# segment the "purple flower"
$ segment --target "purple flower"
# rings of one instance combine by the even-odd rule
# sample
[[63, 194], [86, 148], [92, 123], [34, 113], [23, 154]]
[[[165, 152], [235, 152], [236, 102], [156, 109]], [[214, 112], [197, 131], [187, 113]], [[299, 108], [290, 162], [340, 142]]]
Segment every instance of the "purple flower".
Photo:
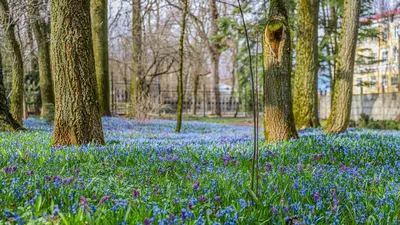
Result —
[[25, 173], [28, 175], [33, 175], [34, 173], [34, 171], [32, 170], [28, 171]]
[[133, 197], [134, 199], [138, 199], [140, 195], [139, 191], [136, 189], [134, 189], [133, 192]]
[[193, 209], [193, 204], [190, 200], [187, 205], [188, 209], [191, 209], [189, 210]]
[[87, 203], [87, 201], [85, 197], [83, 196], [81, 196], [80, 199], [80, 201], [78, 205], [81, 206], [88, 204]]
[[6, 167], [3, 169], [6, 174], [12, 174], [16, 172], [17, 168], [16, 166], [11, 166], [13, 167]]
[[192, 172], [191, 174], [190, 170], [186, 177], [187, 180], [190, 180], [191, 178]]
[[274, 207], [272, 207], [272, 212], [275, 217], [277, 214], [277, 209]]
[[297, 168], [299, 171], [303, 171], [303, 166], [301, 162], [300, 162], [297, 164]]
[[193, 190], [196, 191], [199, 189], [200, 184], [199, 180], [198, 182], [197, 180], [193, 186]]
[[111, 196], [105, 196], [101, 198], [98, 204], [98, 205], [102, 205], [103, 203], [108, 201], [110, 197]]
[[173, 213], [170, 213], [169, 216], [169, 222], [173, 224], [175, 220], [175, 217]]
[[316, 203], [318, 201], [320, 197], [320, 193], [318, 191], [314, 193], [313, 198]]
[[347, 171], [347, 167], [342, 163], [340, 163], [340, 168], [342, 172], [346, 172]]
[[267, 172], [271, 170], [272, 169], [272, 165], [269, 163], [267, 162], [265, 163], [264, 172]]
[[151, 225], [153, 221], [153, 219], [147, 218], [145, 218], [144, 223], [144, 225]]
[[215, 195], [214, 198], [215, 201], [217, 202], [221, 201], [221, 197], [217, 195]]
[[205, 202], [207, 199], [205, 195], [201, 195], [203, 196], [199, 197], [199, 201], [201, 202]]

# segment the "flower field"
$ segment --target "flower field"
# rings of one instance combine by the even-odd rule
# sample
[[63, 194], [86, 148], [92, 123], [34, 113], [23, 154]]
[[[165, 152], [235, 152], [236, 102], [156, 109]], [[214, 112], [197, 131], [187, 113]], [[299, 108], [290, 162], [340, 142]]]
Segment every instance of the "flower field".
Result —
[[398, 224], [400, 215], [400, 132], [380, 132], [365, 130], [351, 130], [341, 135], [324, 135], [321, 130], [302, 131], [300, 139], [278, 144], [260, 144], [260, 163], [259, 198], [249, 195], [252, 147], [252, 128], [196, 122], [185, 122], [181, 134], [174, 133], [175, 122], [158, 120], [142, 123], [115, 118], [103, 118], [103, 126], [107, 144], [103, 146], [63, 147], [51, 146], [52, 127], [37, 119], [27, 119], [24, 124], [31, 130], [26, 132], [0, 134], [0, 224], [224, 224], [284, 224], [287, 219], [295, 217], [303, 224]]

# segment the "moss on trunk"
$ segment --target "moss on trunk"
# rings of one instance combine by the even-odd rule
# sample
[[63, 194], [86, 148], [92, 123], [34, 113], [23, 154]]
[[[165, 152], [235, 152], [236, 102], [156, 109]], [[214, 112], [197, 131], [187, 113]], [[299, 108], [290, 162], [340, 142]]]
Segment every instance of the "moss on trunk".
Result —
[[102, 116], [111, 116], [110, 105], [110, 87], [109, 72], [108, 49], [108, 0], [92, 0], [91, 3], [92, 29], [92, 36], [94, 53], [98, 94], [99, 98], [100, 110]]
[[55, 118], [54, 145], [80, 145], [89, 143], [102, 144], [104, 143], [100, 113], [96, 85], [96, 81], [92, 40], [90, 14], [90, 1], [74, 0], [51, 0], [51, 44], [52, 70], [55, 80]]
[[318, 36], [318, 24], [319, 0], [299, 0], [297, 4], [297, 14], [298, 30], [296, 46], [296, 56], [295, 79], [294, 106], [294, 114], [297, 127], [303, 129], [309, 127], [316, 127], [320, 126], [318, 115]]
[[291, 46], [290, 31], [288, 23], [288, 3], [284, 0], [272, 0], [269, 15], [269, 20], [266, 27], [263, 42], [264, 87], [264, 129], [266, 142], [278, 142], [283, 140], [287, 140], [291, 138], [297, 138], [297, 133], [295, 128], [294, 119], [292, 108], [291, 87]]
[[24, 93], [23, 80], [24, 77], [23, 72], [23, 61], [19, 43], [16, 38], [15, 33], [15, 24], [10, 15], [9, 8], [7, 0], [0, 0], [0, 19], [2, 24], [5, 29], [5, 36], [10, 48], [12, 55], [12, 90], [10, 111], [12, 116], [18, 123], [22, 125], [23, 111], [23, 97]]
[[360, 5], [360, 0], [345, 0], [344, 4], [342, 29], [341, 38], [334, 81], [334, 89], [331, 111], [327, 124], [324, 130], [327, 133], [340, 133], [345, 131], [349, 125], [351, 108], [352, 97], [353, 79], [354, 65], [359, 23]]
[[0, 132], [15, 131], [21, 129], [21, 127], [19, 123], [12, 117], [9, 111], [9, 105], [8, 105], [6, 96], [5, 89], [3, 82], [3, 75], [2, 56], [0, 51]]
[[46, 21], [41, 17], [39, 9], [41, 4], [36, 0], [31, 0], [29, 7], [29, 15], [33, 32], [35, 37], [38, 48], [38, 61], [40, 80], [41, 99], [42, 103], [41, 118], [49, 118], [53, 112], [54, 105], [55, 101], [54, 96], [54, 89], [53, 80], [51, 72], [50, 55], [50, 47], [49, 38]]

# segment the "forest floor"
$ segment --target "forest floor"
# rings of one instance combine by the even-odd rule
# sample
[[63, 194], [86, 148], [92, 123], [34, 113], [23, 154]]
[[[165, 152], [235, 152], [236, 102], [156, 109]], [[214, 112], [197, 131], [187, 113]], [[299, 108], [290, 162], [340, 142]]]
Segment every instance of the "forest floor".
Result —
[[252, 145], [252, 128], [248, 126], [239, 126], [191, 121], [183, 123], [182, 133], [174, 133], [175, 121], [155, 120], [138, 122], [117, 118], [103, 118], [103, 125], [106, 141], [106, 146], [59, 147], [51, 145], [53, 127], [37, 119], [26, 119], [25, 126], [30, 129], [23, 133], [0, 133], [0, 223], [39, 224], [200, 224], [284, 224], [287, 219], [295, 217], [304, 224], [398, 224], [400, 211], [400, 132], [351, 129], [342, 135], [324, 135], [320, 129], [311, 129], [300, 132], [300, 139], [274, 144], [265, 144], [260, 139], [260, 153], [259, 196], [255, 197], [250, 192]]

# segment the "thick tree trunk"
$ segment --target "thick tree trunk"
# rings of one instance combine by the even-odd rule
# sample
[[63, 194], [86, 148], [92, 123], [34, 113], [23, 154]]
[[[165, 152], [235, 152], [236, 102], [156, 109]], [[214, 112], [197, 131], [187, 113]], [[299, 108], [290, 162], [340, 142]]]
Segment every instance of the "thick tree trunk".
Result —
[[132, 0], [132, 34], [133, 40], [132, 55], [133, 59], [132, 64], [132, 73], [131, 84], [130, 99], [130, 103], [129, 116], [134, 118], [136, 109], [141, 93], [139, 89], [139, 81], [142, 77], [142, 36], [142, 29], [141, 6], [141, 0]]
[[100, 110], [102, 116], [111, 116], [110, 103], [110, 87], [109, 72], [108, 49], [108, 0], [91, 0], [92, 32], [92, 36], [94, 53], [96, 73], [97, 85], [97, 89], [99, 98]]
[[200, 78], [200, 76], [196, 75], [194, 75], [193, 84], [193, 109], [192, 114], [195, 115], [197, 114], [197, 101], [198, 89]]
[[55, 80], [55, 120], [54, 145], [80, 145], [90, 143], [103, 144], [104, 141], [96, 85], [96, 81], [92, 40], [90, 14], [90, 1], [78, 0], [51, 0], [51, 43], [52, 70]]
[[9, 9], [8, 5], [7, 0], [0, 0], [0, 18], [2, 25], [6, 28], [5, 32], [5, 36], [11, 48], [12, 56], [12, 90], [10, 111], [12, 116], [18, 123], [22, 125], [23, 111], [23, 99], [24, 91], [23, 86], [24, 80], [23, 82], [24, 75], [22, 54], [20, 48], [20, 46], [16, 38], [15, 33], [15, 24], [12, 20], [9, 13]]
[[186, 26], [186, 20], [188, 12], [188, 1], [190, 0], [182, 0], [183, 6], [182, 22], [181, 25], [182, 27], [180, 40], [179, 45], [179, 50], [180, 64], [178, 78], [178, 91], [177, 89], [178, 94], [177, 115], [176, 117], [177, 123], [175, 131], [180, 133], [182, 121], [183, 103], [184, 99], [183, 80], [183, 75], [184, 47], [185, 34]]
[[29, 16], [31, 21], [33, 33], [34, 33], [36, 41], [38, 48], [38, 60], [40, 80], [40, 85], [42, 106], [41, 117], [44, 118], [49, 118], [48, 114], [52, 114], [54, 106], [55, 101], [54, 96], [54, 89], [53, 80], [51, 72], [50, 55], [50, 46], [48, 34], [47, 27], [45, 20], [41, 17], [39, 9], [41, 4], [36, 0], [31, 0], [29, 8]]
[[9, 106], [7, 102], [7, 99], [4, 85], [3, 80], [3, 73], [2, 60], [1, 51], [0, 53], [0, 132], [11, 131], [13, 131], [21, 129], [21, 127], [19, 123], [15, 120], [14, 120], [9, 111]]
[[301, 129], [309, 127], [316, 127], [320, 126], [318, 115], [318, 36], [318, 24], [319, 0], [299, 0], [297, 4], [297, 14], [298, 32], [296, 46], [296, 56], [295, 79], [294, 106], [294, 113], [296, 125]]
[[360, 0], [345, 0], [344, 5], [344, 9], [342, 31], [339, 52], [337, 63], [337, 71], [335, 74], [334, 89], [331, 113], [329, 117], [327, 125], [325, 128], [325, 133], [340, 133], [345, 131], [349, 125], [351, 108], [353, 82], [354, 62], [358, 31], [359, 24], [360, 4]]
[[288, 22], [288, 18], [289, 4], [287, 0], [271, 0], [270, 5], [269, 20], [266, 27], [263, 42], [264, 78], [264, 129], [266, 142], [276, 142], [293, 138], [297, 138], [297, 133], [295, 128], [294, 119], [292, 108], [291, 87], [291, 47], [290, 30]]
[[[219, 64], [220, 58], [219, 45], [216, 41], [211, 41], [210, 43], [211, 63], [212, 85], [212, 87], [214, 95], [215, 104], [214, 111], [213, 113], [218, 116], [221, 116], [220, 94], [219, 87]], [[217, 0], [209, 0], [209, 4], [211, 16], [211, 29], [210, 33], [211, 37], [217, 36], [219, 32], [218, 21], [219, 17], [218, 12], [216, 1]]]

